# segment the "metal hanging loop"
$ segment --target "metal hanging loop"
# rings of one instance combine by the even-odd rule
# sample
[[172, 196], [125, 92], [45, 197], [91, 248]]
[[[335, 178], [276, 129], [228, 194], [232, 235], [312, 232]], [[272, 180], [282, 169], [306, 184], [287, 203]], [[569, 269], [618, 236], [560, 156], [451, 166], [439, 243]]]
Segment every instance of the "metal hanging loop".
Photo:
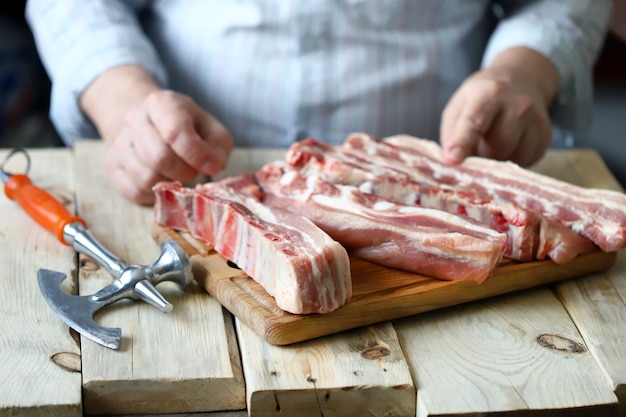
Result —
[[29, 173], [31, 163], [30, 158], [26, 150], [22, 148], [16, 148], [12, 150], [5, 156], [0, 165], [0, 177], [4, 184], [9, 178], [16, 173], [7, 172], [5, 168], [11, 158], [18, 154], [23, 154], [26, 160], [26, 167], [23, 173], [25, 175]]

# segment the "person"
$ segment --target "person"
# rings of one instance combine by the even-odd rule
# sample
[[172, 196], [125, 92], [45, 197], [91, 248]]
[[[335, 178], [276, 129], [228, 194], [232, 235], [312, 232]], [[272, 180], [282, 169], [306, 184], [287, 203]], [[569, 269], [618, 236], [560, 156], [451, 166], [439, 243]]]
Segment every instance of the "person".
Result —
[[212, 1], [28, 0], [25, 13], [52, 83], [50, 116], [64, 141], [71, 146], [78, 138], [101, 137], [108, 143], [107, 170], [111, 182], [124, 196], [142, 205], [153, 202], [152, 185], [159, 181], [192, 179], [199, 173], [215, 175], [225, 167], [233, 146], [285, 147], [308, 136], [329, 143], [340, 143], [350, 132], [359, 131], [381, 136], [404, 133], [440, 141], [448, 164], [459, 164], [469, 155], [512, 160], [526, 167], [539, 159], [550, 145], [569, 145], [584, 138], [590, 122], [591, 68], [600, 48], [610, 20], [611, 0], [445, 0], [378, 0], [291, 1], [285, 0]]

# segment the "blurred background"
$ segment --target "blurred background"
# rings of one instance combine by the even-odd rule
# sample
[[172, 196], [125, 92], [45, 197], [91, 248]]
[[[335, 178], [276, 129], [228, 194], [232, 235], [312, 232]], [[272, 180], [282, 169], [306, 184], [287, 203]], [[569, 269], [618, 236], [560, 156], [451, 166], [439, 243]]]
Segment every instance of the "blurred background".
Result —
[[598, 150], [611, 170], [621, 183], [622, 187], [626, 188], [626, 0], [615, 0], [613, 18], [611, 28], [605, 40], [603, 49], [596, 63], [594, 74], [595, 96], [593, 124], [588, 145]]
[[[38, 57], [32, 37], [24, 18], [24, 1], [13, 0], [2, 2], [0, 6], [0, 148], [19, 147], [63, 146], [48, 118], [48, 101], [50, 90], [50, 83]], [[626, 0], [615, 0], [615, 10], [611, 30], [607, 37], [602, 51], [596, 64], [594, 76], [596, 96], [594, 110], [594, 121], [588, 145], [599, 152], [622, 185], [626, 188]]]
[[21, 1], [2, 1], [0, 8], [0, 147], [6, 148], [18, 146], [25, 147], [58, 146], [62, 144], [48, 118], [48, 105], [50, 89], [50, 83], [38, 57], [32, 36], [24, 18], [24, 10], [25, 0]]

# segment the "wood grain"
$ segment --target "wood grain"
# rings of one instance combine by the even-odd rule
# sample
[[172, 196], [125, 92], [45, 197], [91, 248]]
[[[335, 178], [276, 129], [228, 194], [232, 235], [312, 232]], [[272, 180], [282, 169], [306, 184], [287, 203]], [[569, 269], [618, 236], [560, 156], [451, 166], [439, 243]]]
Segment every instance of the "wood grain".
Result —
[[281, 346], [272, 345], [260, 338], [238, 319], [237, 326], [246, 380], [248, 409], [251, 416], [260, 417], [278, 416], [326, 417], [354, 415], [359, 416], [415, 416], [416, 390], [396, 333], [391, 323], [367, 327], [304, 343]]
[[[393, 322], [418, 391], [417, 416], [487, 415], [528, 416], [537, 415], [616, 416], [618, 401], [623, 402], [595, 363], [598, 359], [592, 346], [587, 347], [585, 332], [578, 333], [569, 313], [540, 281], [565, 279], [567, 284], [581, 281], [569, 278], [610, 267], [615, 260], [615, 254], [594, 253], [578, 259], [565, 268], [557, 268], [549, 262], [520, 265], [512, 262], [501, 265], [499, 272], [520, 281], [520, 285], [537, 288], [438, 310], [410, 316]], [[237, 296], [263, 308], [246, 310], [251, 326], [245, 325], [246, 318], [237, 321], [248, 388], [248, 403], [260, 415], [275, 415], [277, 403], [298, 415], [297, 403], [310, 404], [313, 392], [318, 396], [321, 391], [311, 384], [307, 390], [300, 366], [282, 366], [284, 380], [292, 383], [280, 385], [265, 375], [277, 364], [293, 363], [294, 351], [303, 351], [306, 358], [314, 345], [320, 350], [333, 349], [337, 343], [336, 338], [346, 335], [353, 337], [364, 329], [386, 327], [389, 322], [284, 346], [275, 346], [264, 340], [263, 320], [272, 318], [289, 322], [295, 318], [280, 311], [268, 297], [257, 300], [255, 284], [238, 271], [232, 271], [218, 255], [209, 255], [208, 249], [195, 241], [188, 250], [204, 253], [193, 260], [204, 266], [208, 278], [227, 281]], [[615, 188], [610, 173], [603, 171], [601, 161], [596, 153], [588, 150], [553, 151], [535, 168], [559, 178], [581, 183], [576, 168], [589, 169], [596, 173], [584, 176], [592, 187]], [[408, 314], [407, 309], [438, 308], [455, 301], [454, 294], [466, 296], [465, 291], [456, 292], [454, 283], [437, 282], [442, 288], [433, 289], [428, 295], [439, 294], [426, 304], [410, 303], [410, 294], [403, 300], [402, 295], [429, 284], [419, 281], [406, 284], [416, 277], [399, 274], [392, 278], [393, 287], [381, 295], [398, 298], [391, 308], [395, 314]], [[389, 271], [355, 260], [354, 267], [364, 278], [355, 283], [355, 303], [364, 302], [372, 291], [379, 291]], [[296, 317], [293, 332], [300, 336], [314, 330], [315, 319]], [[615, 319], [616, 328], [608, 333], [617, 340], [598, 339], [599, 344], [607, 342], [612, 347], [623, 346], [624, 331]], [[503, 278], [492, 281], [493, 288], [481, 294], [505, 292], [510, 282]], [[605, 359], [609, 364], [623, 361], [623, 355], [611, 349]], [[623, 272], [625, 267], [618, 264], [605, 274], [610, 277]], [[338, 381], [345, 381], [345, 372], [331, 376]], [[365, 306], [358, 312], [366, 317], [371, 312]], [[343, 350], [328, 359], [349, 355]], [[599, 321], [596, 330], [600, 335], [605, 329]], [[481, 291], [488, 287], [465, 283]], [[615, 315], [611, 305], [604, 309]], [[613, 373], [618, 375], [621, 368], [615, 367]], [[312, 407], [317, 412], [330, 411]]]
[[[174, 306], [173, 312], [165, 314], [145, 303], [121, 301], [102, 310], [96, 317], [98, 322], [107, 327], [122, 327], [123, 337], [120, 350], [107, 349], [87, 339], [82, 340], [84, 409], [89, 414], [125, 414], [172, 413], [245, 409], [245, 389], [232, 318], [217, 301], [193, 284], [182, 292], [170, 283], [161, 283], [158, 288]], [[78, 210], [95, 236], [112, 252], [130, 264], [151, 264], [159, 255], [158, 247], [150, 237], [151, 208], [138, 206], [122, 198], [106, 181], [102, 143], [93, 141], [81, 141], [74, 148], [78, 176], [77, 193]], [[109, 284], [113, 279], [104, 269], [81, 257], [82, 264], [79, 280], [81, 294], [90, 294]]]
[[[619, 400], [619, 416], [626, 416], [626, 363], [624, 349], [626, 345], [626, 334], [624, 323], [626, 323], [626, 251], [620, 251], [615, 266], [606, 272], [558, 284], [554, 289], [556, 294], [574, 321], [596, 361]], [[578, 150], [568, 153], [569, 158], [558, 158], [552, 153], [538, 169], [547, 174], [560, 175], [563, 179], [586, 187], [605, 188], [623, 192], [622, 187], [611, 174], [608, 168], [595, 151]]]
[[[74, 274], [76, 263], [74, 252], [29, 218], [15, 202], [2, 195], [0, 199], [0, 212], [2, 216], [2, 226], [0, 230], [0, 263], [2, 270], [0, 287], [0, 415], [21, 416], [82, 416], [81, 391], [81, 362], [80, 351], [76, 337], [48, 306], [39, 289], [37, 281], [37, 270], [42, 267], [66, 274], [67, 278], [63, 286], [66, 291], [71, 291], [75, 285]], [[29, 150], [31, 161], [30, 178], [35, 184], [48, 191], [65, 203], [69, 210], [73, 212], [73, 173], [70, 153], [61, 150], [51, 151]], [[23, 173], [24, 165], [16, 156], [6, 168], [10, 172]], [[0, 150], [0, 159], [4, 159], [8, 151]]]
[[[609, 416], [624, 415], [624, 399], [601, 368], [612, 369], [612, 376], [618, 380], [626, 330], [619, 322], [624, 307], [615, 302], [617, 294], [594, 277], [620, 276], [625, 281], [626, 265], [621, 265], [623, 253], [619, 253], [617, 263], [606, 272], [564, 281], [556, 284], [558, 299], [552, 295], [548, 286], [420, 315], [394, 322], [418, 387], [418, 416], [494, 414], [512, 416]], [[595, 150], [577, 149], [550, 152], [533, 170], [583, 186], [621, 190]], [[587, 291], [594, 293], [593, 298], [586, 295]], [[541, 345], [539, 338], [546, 335]]]
[[549, 289], [542, 287], [512, 295], [504, 296], [417, 316], [394, 322], [404, 351], [419, 389], [417, 397], [418, 416], [467, 415], [487, 414], [497, 411], [498, 415], [527, 416], [537, 415], [562, 416], [616, 416], [617, 401], [584, 341], [563, 307]]
[[[626, 416], [624, 370], [626, 275], [626, 259], [623, 251], [609, 270], [544, 286], [436, 310], [284, 346], [269, 344], [240, 319], [233, 330], [231, 316], [198, 285], [181, 292], [172, 287], [161, 288], [175, 308], [169, 316], [141, 303], [121, 303], [109, 307], [95, 318], [102, 324], [123, 327], [123, 350], [114, 352], [83, 339], [82, 360], [87, 387], [85, 401], [112, 414], [190, 412], [199, 402], [236, 401], [239, 408], [244, 401], [242, 371], [235, 377], [239, 352], [245, 375], [251, 415], [375, 415], [437, 416], [474, 415], [539, 416], [554, 415]], [[0, 415], [35, 416], [82, 415], [80, 402], [81, 380], [78, 341], [41, 299], [34, 275], [40, 266], [69, 273], [80, 267], [81, 291], [91, 292], [110, 282], [110, 278], [83, 258], [78, 266], [72, 250], [63, 246], [29, 219], [8, 199], [0, 199], [3, 226], [0, 230], [0, 260], [3, 264], [0, 318], [0, 377], [9, 382], [0, 384]], [[78, 145], [76, 162], [68, 149], [33, 151], [33, 180], [64, 200], [72, 210], [73, 168], [79, 165], [79, 205], [94, 233], [114, 252], [135, 263], [150, 263], [159, 251], [150, 236], [151, 217], [149, 211], [126, 204], [106, 182], [102, 166], [104, 145], [98, 141]], [[558, 178], [588, 186], [620, 189], [596, 153], [588, 150], [551, 151], [535, 169]], [[236, 172], [281, 156], [281, 151], [235, 150], [229, 171]], [[204, 265], [205, 255], [193, 259], [197, 278], [221, 271], [233, 276], [233, 270], [220, 263]], [[371, 281], [359, 290], [360, 298], [380, 285], [380, 275], [362, 264], [363, 272]], [[250, 280], [234, 269], [239, 290], [248, 298]], [[401, 295], [408, 288], [398, 276], [399, 289], [390, 291], [389, 296]], [[203, 245], [187, 241], [188, 249], [208, 253]], [[245, 416], [246, 411], [218, 412], [217, 416]], [[240, 351], [232, 349], [236, 329]], [[276, 307], [270, 302], [262, 307], [271, 313]], [[67, 290], [72, 290], [71, 278], [64, 283]], [[233, 381], [237, 388], [221, 389]], [[414, 308], [399, 302], [398, 309]], [[413, 382], [407, 382], [407, 368]], [[89, 392], [103, 395], [89, 398]], [[451, 300], [443, 295], [438, 302]]]
[[[223, 257], [207, 248], [198, 252], [197, 248], [203, 244], [196, 241], [193, 245], [185, 246], [195, 263], [201, 266], [205, 273], [198, 274], [197, 279], [203, 287], [230, 311], [263, 338], [272, 344], [285, 345], [367, 325], [408, 316], [562, 280], [610, 268], [615, 260], [615, 254], [597, 251], [579, 257], [566, 265], [557, 265], [550, 261], [520, 263], [505, 261], [496, 269], [495, 274], [480, 285], [472, 281], [444, 281], [383, 267], [357, 259], [351, 259], [353, 287], [353, 296], [350, 302], [333, 312], [326, 314], [296, 315], [284, 312], [257, 282], [249, 278], [241, 271], [231, 267]], [[188, 242], [194, 239], [156, 225], [152, 227], [155, 240], [175, 239], [180, 242]]]
[[[623, 327], [626, 322], [626, 307], [624, 299], [616, 289], [611, 280], [616, 274], [611, 271], [604, 273], [596, 274], [570, 282], [566, 285], [560, 285], [555, 288], [556, 294], [578, 327], [586, 342], [588, 348], [595, 358], [606, 379], [606, 383], [616, 394], [622, 407], [620, 415], [623, 415], [626, 409], [623, 405], [626, 399], [626, 360], [624, 360], [624, 349], [626, 345], [626, 334]], [[619, 271], [624, 271], [626, 267], [626, 253], [622, 252], [619, 257]], [[625, 280], [624, 273], [620, 272], [620, 282]]]

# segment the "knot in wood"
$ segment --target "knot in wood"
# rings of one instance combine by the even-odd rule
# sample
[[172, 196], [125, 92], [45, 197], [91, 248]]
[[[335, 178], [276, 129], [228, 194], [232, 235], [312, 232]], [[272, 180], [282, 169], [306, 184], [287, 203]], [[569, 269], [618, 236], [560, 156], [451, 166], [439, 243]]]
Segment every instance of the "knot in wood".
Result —
[[587, 351], [586, 347], [583, 344], [559, 335], [543, 334], [537, 337], [537, 342], [543, 347], [554, 350], [566, 353], [583, 353]]
[[69, 352], [59, 352], [50, 356], [50, 360], [56, 365], [60, 368], [66, 371], [71, 372], [81, 372], [81, 359], [79, 355], [75, 353]]
[[361, 357], [372, 360], [378, 359], [390, 355], [391, 353], [390, 349], [386, 346], [380, 345], [371, 346], [364, 348], [361, 352]]
[[227, 260], [227, 264], [230, 268], [237, 269], [241, 269], [238, 266], [238, 265], [233, 262], [229, 260]]
[[81, 258], [80, 262], [80, 266], [82, 270], [90, 272], [96, 271], [99, 269], [99, 265], [91, 259], [84, 257], [86, 258]]

